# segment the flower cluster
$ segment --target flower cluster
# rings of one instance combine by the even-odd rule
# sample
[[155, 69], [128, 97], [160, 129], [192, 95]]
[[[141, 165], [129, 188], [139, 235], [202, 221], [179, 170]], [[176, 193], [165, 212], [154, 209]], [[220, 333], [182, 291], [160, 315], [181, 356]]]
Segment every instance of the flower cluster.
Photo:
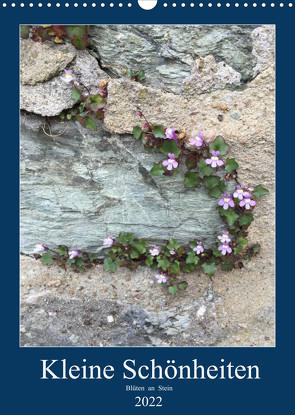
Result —
[[229, 232], [227, 231], [223, 231], [222, 234], [217, 237], [221, 243], [218, 248], [218, 251], [221, 251], [222, 255], [230, 254], [232, 252], [232, 248], [228, 244], [232, 241], [231, 240], [229, 237]]
[[236, 202], [238, 206], [243, 207], [247, 210], [252, 209], [250, 208], [256, 206], [256, 201], [252, 199], [252, 194], [248, 192], [251, 188], [253, 191], [253, 187], [250, 187], [246, 190], [244, 185], [238, 185], [235, 190], [232, 198], [231, 194], [223, 194], [223, 197], [219, 200], [218, 205], [223, 207], [224, 210], [226, 210], [230, 207], [233, 208], [235, 207], [235, 203], [234, 199], [238, 200]]
[[178, 163], [175, 158], [175, 155], [172, 153], [168, 153], [168, 160], [164, 160], [162, 163], [163, 166], [168, 168], [166, 169], [169, 171], [170, 171], [174, 168], [176, 168], [178, 167]]

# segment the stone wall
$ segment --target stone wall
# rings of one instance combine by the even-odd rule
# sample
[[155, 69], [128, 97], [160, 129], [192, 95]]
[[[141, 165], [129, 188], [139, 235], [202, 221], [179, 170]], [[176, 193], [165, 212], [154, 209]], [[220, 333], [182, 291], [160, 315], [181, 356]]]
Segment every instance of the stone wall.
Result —
[[[23, 327], [23, 345], [268, 345], [274, 345], [274, 130], [274, 26], [227, 25], [163, 26], [139, 25], [106, 26], [91, 26], [89, 51], [78, 51], [67, 45], [38, 44], [28, 40], [21, 40], [21, 107], [23, 111], [21, 130], [21, 247], [22, 253], [31, 254], [36, 243], [42, 242], [51, 246], [63, 244], [103, 255], [102, 240], [105, 235], [125, 230], [155, 242], [172, 236], [185, 243], [197, 236], [208, 246], [213, 243], [217, 231], [223, 227], [215, 210], [216, 200], [208, 197], [204, 189], [183, 189], [181, 177], [165, 178], [151, 177], [148, 172], [154, 162], [162, 158], [159, 154], [148, 154], [131, 136], [133, 126], [142, 123], [135, 111], [140, 108], [152, 122], [193, 131], [203, 131], [208, 141], [221, 134], [230, 145], [230, 157], [235, 157], [239, 164], [239, 181], [246, 184], [262, 184], [270, 190], [269, 196], [260, 200], [255, 210], [255, 222], [251, 225], [249, 239], [262, 245], [261, 254], [243, 268], [227, 274], [217, 273], [213, 281], [196, 273], [189, 275], [189, 290], [172, 298], [159, 287], [150, 284], [150, 270], [140, 269], [133, 273], [121, 269], [114, 275], [105, 274], [100, 267], [85, 277], [52, 268], [48, 269], [28, 257], [22, 260]], [[105, 120], [99, 123], [97, 132], [86, 131], [77, 123], [60, 124], [57, 115], [74, 104], [70, 97], [70, 87], [58, 78], [66, 66], [93, 92], [101, 79], [108, 79], [108, 96]], [[122, 68], [145, 69], [146, 76], [143, 83], [131, 81], [122, 75]], [[83, 308], [87, 324], [80, 321], [76, 307]], [[53, 137], [46, 136], [50, 127]], [[49, 335], [41, 339], [45, 329]], [[57, 318], [53, 309], [59, 309]]]

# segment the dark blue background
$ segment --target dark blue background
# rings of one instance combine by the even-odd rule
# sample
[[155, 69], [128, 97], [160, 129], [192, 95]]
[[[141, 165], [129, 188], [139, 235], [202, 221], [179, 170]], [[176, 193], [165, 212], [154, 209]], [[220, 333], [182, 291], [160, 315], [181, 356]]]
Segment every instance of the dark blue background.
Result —
[[[2, 142], [1, 173], [2, 216], [1, 261], [2, 280], [1, 317], [1, 349], [0, 377], [4, 382], [1, 388], [8, 405], [5, 414], [16, 410], [33, 414], [57, 414], [102, 413], [115, 414], [119, 412], [133, 413], [141, 411], [154, 411], [173, 414], [183, 411], [204, 414], [262, 414], [278, 410], [283, 414], [291, 413], [291, 383], [293, 379], [293, 345], [292, 341], [294, 312], [293, 304], [294, 292], [294, 271], [292, 257], [293, 205], [290, 201], [293, 186], [294, 100], [294, 16], [295, 8], [284, 7], [266, 8], [252, 6], [235, 8], [215, 7], [195, 8], [188, 7], [164, 8], [159, 4], [153, 11], [142, 11], [134, 0], [132, 8], [109, 7], [107, 0], [105, 8], [62, 7], [38, 8], [20, 7], [11, 8], [9, 2], [6, 10], [0, 6], [1, 32], [1, 138]], [[20, 23], [43, 24], [148, 23], [249, 24], [276, 23], [277, 43], [277, 124], [276, 128], [277, 190], [277, 320], [277, 348], [19, 348], [19, 267], [18, 258], [19, 196], [19, 163], [18, 98], [19, 94], [18, 27]], [[122, 381], [122, 362], [128, 358], [134, 358], [143, 365], [153, 358], [162, 363], [174, 359], [176, 364], [186, 364], [196, 357], [202, 365], [219, 364], [221, 358], [234, 364], [259, 365], [261, 380], [187, 380], [153, 382], [174, 387], [174, 392], [162, 393], [163, 408], [134, 408], [136, 392], [125, 392], [125, 384], [145, 385], [143, 381]], [[113, 365], [117, 371], [114, 380], [41, 381], [41, 359], [60, 359], [67, 358], [69, 364], [81, 364], [84, 357], [89, 364]], [[150, 380], [147, 385], [154, 385]]]

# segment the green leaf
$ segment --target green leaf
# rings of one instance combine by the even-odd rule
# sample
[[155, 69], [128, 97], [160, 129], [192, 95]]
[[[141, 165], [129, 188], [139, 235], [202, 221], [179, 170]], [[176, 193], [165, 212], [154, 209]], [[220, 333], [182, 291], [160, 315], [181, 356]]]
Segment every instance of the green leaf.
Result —
[[73, 36], [79, 36], [79, 37], [83, 36], [87, 36], [87, 27], [83, 25], [65, 25], [64, 28], [66, 32], [68, 37], [70, 38]]
[[256, 244], [254, 245], [253, 245], [252, 249], [254, 253], [258, 253], [260, 250], [260, 245]]
[[169, 139], [165, 140], [160, 148], [160, 149], [164, 154], [173, 153], [175, 156], [176, 159], [179, 156], [180, 152], [180, 150], [177, 145], [175, 141], [173, 140], [167, 140]]
[[188, 170], [191, 170], [196, 168], [198, 163], [198, 159], [194, 157], [188, 157], [186, 160], [186, 166]]
[[[164, 130], [162, 126], [155, 126], [153, 130], [153, 133], [156, 138], [165, 138], [165, 135]], [[168, 152], [170, 152], [169, 150]], [[168, 154], [167, 152], [166, 154]]]
[[216, 176], [207, 176], [209, 177], [204, 177], [204, 182], [207, 189], [211, 189], [218, 185], [220, 181], [220, 178]]
[[82, 96], [81, 92], [75, 87], [72, 90], [72, 94], [71, 96], [73, 100], [78, 101]]
[[179, 289], [184, 290], [186, 289], [188, 284], [187, 283], [186, 281], [183, 281], [179, 283], [178, 286]]
[[259, 185], [254, 188], [254, 190], [253, 195], [257, 198], [259, 198], [263, 196], [268, 194], [269, 192], [268, 190], [264, 188], [260, 185]]
[[209, 196], [217, 198], [220, 196], [221, 192], [218, 186], [217, 186], [213, 188], [208, 192]]
[[176, 251], [180, 246], [179, 242], [172, 238], [169, 238], [169, 242], [167, 246], [170, 252], [172, 250]]
[[170, 294], [175, 295], [178, 290], [177, 286], [175, 285], [171, 286], [169, 286], [168, 290]]
[[239, 166], [235, 159], [233, 158], [228, 158], [226, 159], [226, 163], [225, 167], [226, 171], [231, 174], [234, 170], [237, 170]]
[[186, 259], [186, 263], [188, 264], [192, 264], [197, 265], [199, 261], [199, 259], [195, 254], [194, 252], [189, 252]]
[[193, 271], [195, 267], [194, 264], [187, 264], [182, 267], [183, 272], [191, 272]]
[[109, 257], [113, 260], [117, 260], [115, 259], [117, 258], [115, 253], [111, 251], [108, 253]]
[[136, 251], [134, 249], [131, 253], [130, 257], [133, 259], [138, 259], [139, 255], [140, 254]]
[[150, 169], [150, 174], [156, 176], [162, 176], [164, 172], [162, 164], [160, 164], [154, 163], [154, 164], [151, 170]]
[[89, 260], [92, 261], [94, 261], [96, 258], [96, 254], [91, 253], [89, 256]]
[[230, 209], [224, 210], [223, 208], [223, 216], [225, 216], [227, 220], [229, 226], [233, 226], [236, 220], [239, 216], [239, 215], [235, 213], [232, 209], [228, 208]]
[[244, 215], [239, 218], [239, 222], [241, 226], [248, 226], [254, 219], [252, 214], [250, 213], [248, 213]]
[[164, 255], [163, 257], [159, 256], [157, 257], [158, 267], [164, 269], [162, 270], [166, 270], [171, 263], [169, 262], [168, 258]]
[[80, 266], [78, 270], [80, 273], [84, 273], [85, 272], [85, 268], [81, 267]]
[[98, 94], [94, 95], [91, 95], [90, 98], [91, 104], [89, 105], [91, 110], [94, 112], [96, 112], [101, 109], [106, 105], [106, 101], [105, 98]]
[[107, 271], [115, 272], [120, 265], [121, 261], [119, 260], [113, 262], [111, 258], [105, 258], [104, 263], [104, 271], [109, 272]]
[[184, 186], [187, 188], [196, 187], [199, 183], [201, 180], [197, 173], [194, 173], [189, 171], [185, 173]]
[[40, 259], [41, 262], [45, 265], [51, 265], [53, 262], [53, 260], [50, 253], [49, 252], [45, 252], [47, 253], [44, 253]]
[[213, 276], [215, 271], [217, 270], [216, 265], [215, 267], [215, 262], [214, 264], [213, 262], [208, 264], [206, 263], [202, 264], [203, 269], [205, 274], [207, 274], [209, 276]]
[[138, 241], [132, 243], [132, 247], [136, 249], [140, 254], [142, 254], [146, 253], [146, 250], [147, 242], [146, 242], [142, 240], [138, 240]]
[[82, 258], [76, 257], [76, 262], [75, 260], [76, 265], [80, 266], [84, 265], [84, 262]]
[[56, 252], [61, 255], [66, 255], [68, 251], [67, 252], [67, 248], [63, 246], [60, 246], [56, 248]]
[[139, 80], [145, 79], [144, 78], [145, 74], [144, 70], [140, 70], [138, 73], [138, 75], [137, 75]]
[[206, 160], [200, 160], [198, 164], [199, 169], [199, 173], [205, 176], [208, 176], [212, 174], [213, 173], [213, 169], [207, 166], [206, 162], [204, 161]]
[[224, 139], [220, 136], [217, 136], [214, 141], [209, 144], [210, 151], [212, 152], [213, 150], [215, 151], [219, 151], [220, 153], [220, 155], [225, 155], [228, 151], [229, 146], [225, 143]]
[[151, 255], [150, 254], [145, 262], [146, 265], [150, 267], [153, 263], [154, 259], [155, 258]]
[[231, 271], [233, 268], [233, 264], [227, 264], [223, 265], [221, 269], [223, 270], [221, 271]]
[[239, 254], [243, 252], [243, 250], [247, 247], [248, 243], [248, 240], [244, 238], [239, 238], [237, 241], [237, 246], [238, 247], [234, 248], [234, 252], [235, 254]]
[[20, 34], [21, 38], [26, 39], [30, 38], [29, 37], [29, 33], [30, 29], [31, 26], [27, 25], [20, 25]]
[[75, 264], [75, 259], [74, 258], [70, 259], [70, 257], [67, 261], [67, 264], [71, 266], [71, 265]]
[[142, 131], [141, 127], [137, 126], [136, 125], [133, 129], [133, 134], [134, 138], [138, 140], [141, 137]]
[[85, 50], [89, 43], [86, 37], [74, 36], [73, 36], [71, 40], [72, 45], [77, 49], [80, 50]]
[[88, 116], [84, 118], [85, 127], [90, 129], [91, 130], [96, 131], [97, 129], [94, 118], [93, 116], [89, 116], [88, 114]]
[[225, 193], [226, 188], [227, 186], [225, 181], [224, 180], [220, 180], [219, 184], [218, 185], [219, 190], [223, 193]]
[[175, 275], [179, 274], [180, 270], [180, 265], [179, 261], [176, 260], [172, 263], [174, 264], [171, 264], [169, 268], [169, 272], [172, 274], [176, 274]]

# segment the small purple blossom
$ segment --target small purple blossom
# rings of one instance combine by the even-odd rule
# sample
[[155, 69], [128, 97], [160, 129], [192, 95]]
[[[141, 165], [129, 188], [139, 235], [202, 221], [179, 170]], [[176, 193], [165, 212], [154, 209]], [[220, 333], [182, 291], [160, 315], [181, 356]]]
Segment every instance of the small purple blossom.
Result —
[[112, 246], [114, 242], [114, 238], [110, 233], [107, 238], [104, 238], [103, 243], [104, 246]]
[[175, 251], [173, 250], [171, 250], [170, 253], [171, 255], [175, 255]]
[[189, 142], [191, 145], [195, 145], [197, 147], [202, 147], [203, 143], [204, 143], [203, 139], [204, 133], [200, 132], [198, 133], [198, 137], [194, 138], [190, 138], [189, 141]]
[[244, 195], [244, 199], [238, 204], [242, 207], [246, 207], [244, 208], [248, 210], [252, 207], [256, 205], [256, 202], [250, 198], [253, 197], [251, 196], [253, 195], [247, 192]]
[[167, 165], [167, 170], [171, 171], [173, 167], [174, 168], [177, 168], [178, 164], [178, 163], [175, 159], [175, 155], [172, 153], [168, 153], [168, 155], [169, 159], [162, 162], [162, 165], [166, 167]]
[[223, 207], [224, 210], [227, 210], [229, 206], [233, 208], [235, 205], [233, 200], [232, 199], [230, 194], [223, 194], [223, 198], [219, 200], [218, 205]]
[[80, 252], [78, 250], [74, 249], [70, 250], [69, 249], [68, 254], [70, 259], [72, 259], [77, 256], [78, 256]]
[[60, 77], [61, 80], [67, 83], [74, 83], [75, 79], [74, 75], [73, 75], [71, 70], [68, 70], [64, 69], [65, 74], [64, 75], [63, 77]]
[[251, 186], [250, 187], [249, 186], [247, 190], [250, 192], [251, 192], [255, 189]]
[[197, 242], [197, 246], [193, 248], [193, 252], [194, 250], [198, 256], [199, 254], [204, 252], [204, 248], [203, 247], [202, 242]]
[[230, 254], [232, 252], [232, 248], [226, 243], [223, 244], [218, 247], [219, 252], [220, 251], [222, 251], [222, 255], [226, 255], [228, 253]]
[[167, 128], [165, 131], [165, 139], [169, 139], [170, 140], [172, 139], [176, 141], [178, 140], [178, 138], [175, 132], [175, 128]]
[[205, 160], [206, 164], [210, 164], [212, 168], [216, 168], [217, 166], [221, 166], [225, 163], [223, 161], [218, 158], [220, 157], [218, 157], [220, 153], [219, 151], [214, 151], [214, 150], [210, 153], [212, 154], [210, 159], [207, 159]]
[[224, 231], [221, 233], [223, 234], [217, 237], [220, 241], [220, 242], [224, 243], [228, 243], [232, 240], [229, 237], [229, 233], [228, 231]]
[[235, 198], [239, 198], [237, 199], [242, 200], [244, 196], [245, 192], [244, 185], [238, 185], [234, 193], [233, 192], [233, 197]]
[[36, 244], [35, 247], [34, 251], [35, 253], [38, 252], [47, 252], [48, 250], [48, 248], [43, 244]]
[[166, 274], [165, 273], [162, 273], [155, 275], [155, 277], [158, 281], [156, 282], [161, 283], [165, 283], [167, 280]]
[[152, 245], [153, 248], [149, 250], [149, 252], [152, 256], [156, 256], [159, 255], [160, 251], [159, 249], [156, 245]]

